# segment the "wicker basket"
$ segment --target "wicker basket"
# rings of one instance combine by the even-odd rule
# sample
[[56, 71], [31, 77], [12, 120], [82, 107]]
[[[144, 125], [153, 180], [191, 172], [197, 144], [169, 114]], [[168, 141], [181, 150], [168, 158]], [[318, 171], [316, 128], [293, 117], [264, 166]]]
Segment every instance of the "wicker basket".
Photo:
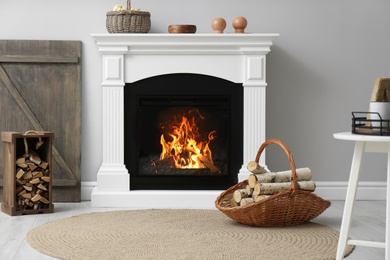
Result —
[[110, 33], [148, 33], [150, 29], [151, 25], [150, 13], [143, 11], [131, 11], [131, 4], [129, 0], [127, 2], [127, 11], [111, 11], [107, 12], [106, 25], [107, 31]]
[[325, 200], [309, 191], [300, 190], [298, 187], [295, 164], [291, 153], [289, 149], [282, 141], [275, 139], [270, 139], [263, 143], [259, 149], [256, 158], [257, 163], [261, 155], [266, 146], [272, 143], [281, 146], [287, 155], [292, 172], [292, 180], [290, 190], [281, 192], [271, 196], [263, 200], [250, 204], [244, 206], [232, 207], [231, 202], [235, 190], [245, 188], [247, 184], [247, 180], [239, 183], [231, 187], [225, 191], [216, 199], [215, 204], [217, 208], [229, 217], [240, 223], [253, 226], [271, 227], [297, 225], [309, 221], [318, 216], [326, 209], [330, 206], [330, 202]]

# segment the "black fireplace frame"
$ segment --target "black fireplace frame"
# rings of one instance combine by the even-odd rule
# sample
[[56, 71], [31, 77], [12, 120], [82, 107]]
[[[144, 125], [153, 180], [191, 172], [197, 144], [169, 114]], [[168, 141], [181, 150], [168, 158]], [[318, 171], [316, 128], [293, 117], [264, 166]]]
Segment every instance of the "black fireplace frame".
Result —
[[[131, 83], [126, 83], [124, 90], [124, 159], [125, 165], [130, 175], [130, 190], [214, 190], [225, 189], [237, 183], [238, 179], [238, 173], [242, 165], [243, 153], [243, 88], [242, 84], [211, 76], [198, 74], [184, 73], [175, 73], [156, 76]], [[225, 175], [189, 176], [178, 175], [173, 176], [147, 175], [140, 175], [137, 173], [138, 169], [137, 132], [137, 107], [140, 97], [149, 97], [166, 96], [169, 95], [178, 98], [187, 96], [193, 99], [197, 96], [209, 97], [211, 99], [222, 96], [230, 100], [230, 138], [231, 146], [228, 154], [229, 168], [229, 173]]]

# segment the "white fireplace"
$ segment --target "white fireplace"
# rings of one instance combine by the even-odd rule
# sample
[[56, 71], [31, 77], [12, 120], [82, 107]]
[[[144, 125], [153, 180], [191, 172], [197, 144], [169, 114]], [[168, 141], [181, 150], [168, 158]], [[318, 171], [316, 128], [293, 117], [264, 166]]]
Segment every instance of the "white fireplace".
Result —
[[[103, 162], [97, 174], [97, 186], [92, 190], [91, 201], [93, 207], [161, 208], [214, 208], [214, 201], [222, 191], [214, 190], [130, 190], [130, 176], [124, 164], [124, 88], [126, 83], [130, 83], [146, 78], [173, 73], [192, 73], [212, 76], [242, 84], [244, 92], [243, 137], [243, 150], [242, 167], [238, 173], [238, 180], [243, 181], [250, 175], [246, 168], [246, 164], [255, 158], [259, 146], [265, 141], [266, 105], [266, 56], [277, 34], [254, 34], [92, 34], [102, 56], [103, 124]], [[265, 157], [262, 156], [260, 163], [265, 165]]]

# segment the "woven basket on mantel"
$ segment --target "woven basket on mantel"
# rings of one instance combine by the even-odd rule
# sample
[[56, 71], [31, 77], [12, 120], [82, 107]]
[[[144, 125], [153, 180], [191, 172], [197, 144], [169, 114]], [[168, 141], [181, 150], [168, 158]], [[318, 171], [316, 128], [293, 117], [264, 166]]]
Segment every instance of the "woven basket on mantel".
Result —
[[107, 31], [110, 33], [148, 33], [150, 29], [151, 25], [150, 13], [145, 11], [139, 11], [131, 10], [131, 1], [127, 0], [127, 10], [123, 11], [111, 11], [107, 12], [106, 25]]

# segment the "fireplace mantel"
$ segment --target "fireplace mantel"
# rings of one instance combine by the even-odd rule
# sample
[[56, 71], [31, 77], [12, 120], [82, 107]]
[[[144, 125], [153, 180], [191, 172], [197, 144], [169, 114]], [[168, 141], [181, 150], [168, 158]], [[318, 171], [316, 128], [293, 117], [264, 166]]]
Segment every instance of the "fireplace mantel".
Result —
[[[97, 207], [163, 208], [214, 208], [214, 201], [221, 191], [156, 191], [130, 190], [130, 177], [124, 163], [124, 113], [123, 92], [125, 83], [130, 83], [153, 76], [175, 73], [194, 73], [218, 77], [237, 83], [242, 83], [244, 90], [244, 108], [243, 165], [238, 176], [239, 181], [246, 179], [250, 173], [246, 170], [246, 164], [255, 158], [259, 145], [265, 141], [265, 117], [266, 57], [274, 40], [279, 34], [259, 34], [92, 34], [102, 56], [103, 119], [103, 162], [97, 174], [97, 185], [94, 189], [91, 196], [92, 206]], [[261, 157], [261, 163], [265, 165], [265, 158]]]

